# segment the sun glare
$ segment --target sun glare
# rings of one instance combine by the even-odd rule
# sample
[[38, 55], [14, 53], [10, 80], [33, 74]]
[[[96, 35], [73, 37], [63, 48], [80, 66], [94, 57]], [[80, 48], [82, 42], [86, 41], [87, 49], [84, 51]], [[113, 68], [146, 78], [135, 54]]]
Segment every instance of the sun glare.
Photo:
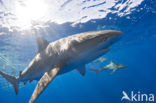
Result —
[[18, 23], [17, 25], [24, 27], [31, 27], [32, 23], [32, 21], [42, 21], [40, 20], [44, 19], [45, 16], [47, 11], [47, 5], [41, 0], [26, 0], [22, 2], [16, 2], [16, 7], [15, 5], [16, 10], [15, 8], [15, 13], [17, 17], [17, 23]]

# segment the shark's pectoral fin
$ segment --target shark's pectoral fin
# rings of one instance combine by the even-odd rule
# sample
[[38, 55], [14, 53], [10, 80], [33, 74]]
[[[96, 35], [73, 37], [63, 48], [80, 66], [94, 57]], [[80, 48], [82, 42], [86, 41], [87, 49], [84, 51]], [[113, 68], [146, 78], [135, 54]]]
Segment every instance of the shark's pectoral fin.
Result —
[[77, 70], [83, 77], [85, 75], [86, 71], [86, 70], [85, 66], [81, 66], [83, 67], [77, 69]]
[[118, 68], [114, 68], [111, 74], [112, 74], [117, 71]]
[[30, 103], [34, 103], [34, 102], [38, 97], [44, 90], [48, 85], [57, 75], [61, 69], [61, 67], [62, 69], [64, 65], [60, 66], [59, 66], [52, 69], [48, 72], [45, 73], [39, 81], [33, 93], [29, 102]]

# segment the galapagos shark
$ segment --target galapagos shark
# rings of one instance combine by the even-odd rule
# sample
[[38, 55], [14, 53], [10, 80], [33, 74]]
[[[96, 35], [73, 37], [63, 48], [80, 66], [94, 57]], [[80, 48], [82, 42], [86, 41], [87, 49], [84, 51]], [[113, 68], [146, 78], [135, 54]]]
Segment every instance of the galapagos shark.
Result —
[[95, 73], [97, 74], [102, 71], [107, 70], [113, 70], [112, 74], [113, 73], [116, 71], [116, 70], [127, 67], [127, 65], [121, 64], [117, 64], [112, 61], [109, 62], [111, 63], [99, 69], [88, 69], [91, 71], [97, 72]]
[[86, 32], [69, 36], [55, 41], [50, 43], [48, 41], [41, 37], [37, 37], [36, 39], [37, 43], [38, 51], [36, 55], [32, 60], [28, 66], [21, 72], [20, 73], [19, 77], [12, 76], [1, 71], [0, 70], [0, 75], [1, 75], [12, 84], [15, 90], [16, 94], [18, 94], [19, 84], [20, 82], [24, 82], [35, 80], [39, 80], [37, 85], [29, 101], [29, 103], [34, 103], [35, 101], [53, 79], [57, 76], [71, 71], [75, 69], [76, 69], [83, 75], [85, 75], [86, 70], [85, 69], [85, 64], [86, 64], [100, 57], [109, 51], [109, 46], [110, 46], [121, 38], [123, 33], [121, 31], [111, 30], [107, 30], [103, 31], [96, 31]]
[[93, 63], [101, 63], [107, 61], [107, 59], [103, 57], [101, 57], [97, 59], [92, 62]]

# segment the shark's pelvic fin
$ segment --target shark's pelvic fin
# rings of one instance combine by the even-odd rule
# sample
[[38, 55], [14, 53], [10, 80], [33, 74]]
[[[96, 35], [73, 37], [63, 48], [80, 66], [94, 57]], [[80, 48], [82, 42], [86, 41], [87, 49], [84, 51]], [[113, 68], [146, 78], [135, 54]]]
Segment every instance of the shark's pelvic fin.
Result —
[[24, 85], [26, 85], [26, 81], [25, 80]]
[[62, 67], [63, 69], [64, 63], [63, 65], [53, 68], [48, 72], [45, 73], [39, 81], [33, 93], [29, 102], [30, 103], [34, 103], [34, 102], [38, 97], [44, 90], [48, 85], [57, 75], [61, 69]]
[[36, 39], [38, 50], [38, 52], [40, 52], [46, 48], [48, 46], [49, 42], [45, 39], [41, 37], [37, 37]]
[[15, 90], [16, 96], [18, 93], [19, 87], [18, 82], [18, 78], [17, 78], [14, 76], [12, 76], [0, 71], [0, 75], [1, 75], [8, 81], [12, 84]]
[[30, 79], [29, 82], [30, 83], [34, 80], [32, 79]]
[[85, 66], [81, 66], [83, 67], [77, 69], [78, 72], [83, 76], [85, 76], [86, 70]]

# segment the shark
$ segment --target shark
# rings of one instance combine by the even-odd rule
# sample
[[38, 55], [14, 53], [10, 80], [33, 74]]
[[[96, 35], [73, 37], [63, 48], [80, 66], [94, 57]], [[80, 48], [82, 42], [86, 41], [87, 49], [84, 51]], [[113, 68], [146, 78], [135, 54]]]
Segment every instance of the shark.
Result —
[[112, 74], [113, 73], [117, 71], [117, 70], [123, 68], [127, 67], [127, 65], [121, 64], [117, 64], [112, 61], [109, 62], [111, 63], [99, 69], [88, 69], [91, 71], [96, 72], [94, 73], [99, 74], [99, 72], [106, 70], [113, 70]]
[[113, 30], [105, 30], [101, 31], [93, 31], [85, 32], [68, 36], [60, 39], [53, 42], [48, 41], [42, 37], [36, 37], [36, 39], [38, 51], [36, 55], [32, 60], [28, 66], [22, 71], [20, 72], [18, 77], [13, 76], [1, 71], [0, 70], [0, 75], [1, 75], [8, 81], [13, 85], [16, 94], [18, 94], [19, 88], [19, 83], [22, 82], [26, 83], [28, 81], [30, 82], [34, 80], [37, 80], [38, 82], [29, 101], [29, 103], [34, 103], [35, 101], [41, 94], [46, 88], [54, 79], [56, 77], [59, 75], [69, 72], [76, 69], [83, 76], [85, 75], [86, 71], [85, 65], [100, 57], [109, 51], [109, 47], [116, 42], [121, 38], [123, 33], [121, 31]]
[[107, 61], [107, 59], [103, 57], [101, 57], [97, 59], [92, 62], [93, 63], [101, 63]]

